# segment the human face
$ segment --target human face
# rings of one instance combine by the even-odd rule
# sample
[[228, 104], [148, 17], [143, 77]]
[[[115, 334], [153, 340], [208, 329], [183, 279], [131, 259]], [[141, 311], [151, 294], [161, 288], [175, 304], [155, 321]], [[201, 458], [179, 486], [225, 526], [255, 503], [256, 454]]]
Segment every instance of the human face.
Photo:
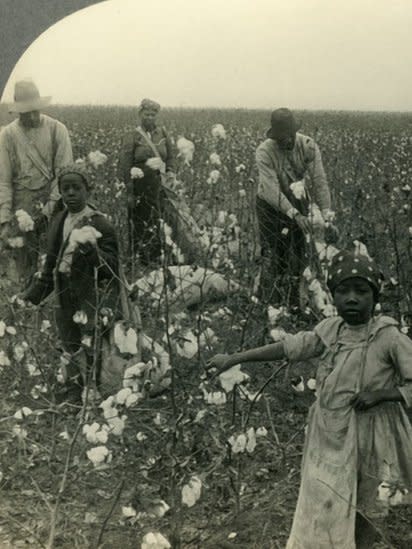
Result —
[[369, 321], [373, 312], [375, 301], [373, 290], [366, 280], [358, 277], [354, 277], [343, 281], [336, 288], [334, 294], [334, 300], [338, 313], [348, 324], [353, 325], [363, 324]]
[[81, 212], [86, 207], [88, 195], [87, 187], [82, 177], [77, 174], [65, 174], [60, 181], [60, 191], [63, 201], [70, 213], [76, 213]]
[[157, 115], [158, 113], [157, 111], [153, 109], [149, 109], [145, 108], [140, 113], [140, 118], [142, 125], [145, 130], [150, 131], [154, 130], [156, 126]]
[[31, 111], [24, 113], [20, 113], [19, 117], [21, 122], [23, 126], [27, 128], [31, 128], [38, 127], [40, 124], [40, 112], [38, 111]]
[[293, 150], [295, 144], [296, 138], [296, 132], [295, 132], [289, 131], [291, 132], [287, 132], [280, 136], [276, 138], [276, 141], [278, 145], [281, 150]]

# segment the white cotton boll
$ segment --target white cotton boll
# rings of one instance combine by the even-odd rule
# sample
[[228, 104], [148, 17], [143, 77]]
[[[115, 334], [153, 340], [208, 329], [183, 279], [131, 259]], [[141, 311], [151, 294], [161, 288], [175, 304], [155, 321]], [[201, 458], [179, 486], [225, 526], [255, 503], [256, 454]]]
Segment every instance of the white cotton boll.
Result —
[[214, 138], [225, 139], [226, 139], [226, 131], [223, 125], [221, 124], [215, 124], [212, 128], [211, 133]]
[[182, 491], [182, 503], [188, 507], [193, 507], [199, 499], [201, 495], [202, 486], [202, 482], [197, 476], [193, 476], [189, 482], [183, 486]]
[[31, 409], [27, 407], [23, 407], [17, 411], [14, 415], [14, 418], [18, 420], [22, 420], [27, 417], [31, 415], [33, 413]]
[[30, 215], [24, 210], [20, 209], [15, 212], [15, 217], [16, 217], [19, 229], [22, 232], [29, 232], [34, 230], [34, 221]]
[[242, 189], [239, 189], [238, 193], [240, 198], [245, 198], [247, 193], [245, 189], [241, 188]]
[[109, 425], [110, 429], [110, 433], [116, 436], [120, 436], [122, 435], [125, 428], [127, 417], [128, 416], [124, 415], [120, 417], [116, 416], [118, 417], [107, 418], [107, 421]]
[[307, 381], [307, 386], [309, 390], [314, 391], [316, 390], [316, 379], [314, 378], [309, 378]]
[[220, 171], [215, 169], [210, 172], [209, 177], [207, 180], [208, 185], [212, 184], [216, 184], [218, 181], [220, 177]]
[[232, 435], [229, 439], [229, 443], [231, 447], [233, 453], [242, 453], [246, 450], [247, 440], [247, 436], [243, 433], [242, 433], [237, 436]]
[[177, 141], [178, 156], [183, 158], [185, 164], [188, 165], [192, 162], [195, 148], [193, 142], [189, 140], [184, 137], [179, 137]]
[[241, 371], [241, 366], [242, 365], [238, 364], [227, 370], [219, 375], [219, 380], [222, 387], [224, 391], [229, 392], [233, 390], [234, 386], [245, 382], [250, 379], [249, 375]]
[[149, 516], [153, 517], [154, 518], [161, 518], [170, 510], [170, 506], [163, 500], [154, 500], [149, 507], [147, 511]]
[[17, 236], [19, 237], [14, 237], [8, 238], [7, 242], [9, 246], [9, 247], [14, 249], [16, 248], [20, 248], [24, 247], [24, 241], [23, 237]]
[[88, 458], [93, 464], [95, 466], [101, 465], [102, 463], [110, 461], [111, 456], [111, 452], [109, 450], [106, 446], [102, 445], [103, 446], [98, 446], [91, 449], [86, 452]]
[[216, 391], [217, 392], [206, 393], [205, 396], [205, 400], [207, 404], [214, 405], [222, 405], [226, 404], [227, 398], [226, 399], [226, 394], [224, 392]]
[[87, 315], [84, 311], [80, 310], [78, 311], [76, 311], [72, 318], [74, 323], [79, 324], [86, 325], [88, 321], [88, 319]]
[[241, 399], [246, 400], [250, 402], [254, 401], [258, 402], [261, 398], [263, 394], [258, 392], [260, 391], [252, 392], [251, 392], [245, 388], [242, 388], [240, 395]]
[[137, 515], [137, 511], [130, 505], [131, 506], [122, 506], [122, 514], [126, 519], [135, 517]]
[[120, 352], [120, 353], [137, 354], [138, 351], [137, 346], [137, 335], [134, 329], [130, 327], [127, 330], [123, 322], [120, 321], [115, 324], [114, 331], [114, 341]]
[[161, 158], [157, 157], [151, 157], [153, 158], [149, 158], [146, 162], [146, 166], [147, 166], [151, 169], [157, 171], [163, 170], [164, 166], [164, 163]]
[[143, 434], [145, 433], [139, 432], [138, 432], [136, 436], [136, 440], [139, 442], [142, 442], [147, 439], [147, 435]]
[[143, 399], [143, 394], [141, 393], [133, 393], [127, 397], [125, 403], [126, 408], [130, 408], [132, 406], [136, 404], [141, 400]]
[[256, 431], [256, 436], [259, 437], [266, 437], [268, 433], [267, 429], [263, 426], [261, 427], [259, 427]]
[[86, 225], [77, 229], [73, 229], [70, 234], [69, 241], [69, 247], [76, 248], [78, 244], [82, 244], [89, 243], [96, 245], [98, 239], [102, 237], [102, 234], [93, 227], [94, 226]]
[[208, 346], [210, 347], [214, 345], [218, 340], [216, 336], [214, 331], [209, 327], [207, 327], [200, 335], [199, 340], [199, 344], [201, 347]]
[[211, 153], [209, 159], [210, 164], [214, 165], [215, 166], [221, 166], [221, 161], [220, 157], [218, 153], [214, 152], [215, 153]]
[[124, 405], [128, 397], [132, 394], [132, 391], [130, 387], [129, 387], [119, 390], [118, 392], [115, 396], [115, 400], [117, 404]]
[[157, 533], [149, 532], [143, 538], [141, 546], [141, 549], [171, 549], [171, 546], [167, 539], [160, 533], [156, 532]]
[[181, 339], [176, 344], [176, 351], [178, 355], [186, 358], [190, 359], [194, 357], [198, 351], [198, 345], [196, 336], [194, 335], [192, 331], [188, 331], [183, 334]]
[[5, 322], [4, 321], [0, 321], [0, 337], [4, 337], [5, 333], [6, 333], [6, 329], [7, 327]]
[[284, 330], [280, 328], [275, 328], [270, 331], [270, 335], [272, 339], [274, 342], [278, 342], [283, 340], [287, 334], [286, 334], [285, 330]]
[[240, 173], [246, 171], [246, 166], [243, 164], [241, 164], [235, 167], [235, 172], [239, 174]]
[[48, 331], [51, 327], [51, 322], [49, 320], [45, 319], [46, 320], [43, 320], [41, 325], [40, 332], [44, 333]]
[[296, 199], [300, 200], [304, 198], [306, 194], [306, 190], [304, 180], [299, 180], [301, 181], [297, 181], [290, 184], [290, 188], [292, 192]]
[[144, 177], [144, 171], [137, 167], [132, 167], [130, 171], [130, 175], [131, 179], [140, 179]]
[[94, 166], [92, 167], [96, 168], [103, 165], [107, 162], [108, 158], [106, 154], [103, 153], [98, 150], [94, 151], [92, 151], [88, 154], [88, 158], [89, 162]]
[[253, 427], [249, 428], [247, 432], [247, 436], [246, 451], [249, 453], [253, 453], [256, 447], [256, 435], [255, 430]]
[[282, 307], [278, 308], [272, 307], [274, 306], [269, 305], [267, 310], [267, 314], [269, 323], [271, 326], [275, 326], [278, 321], [282, 316], [286, 310]]

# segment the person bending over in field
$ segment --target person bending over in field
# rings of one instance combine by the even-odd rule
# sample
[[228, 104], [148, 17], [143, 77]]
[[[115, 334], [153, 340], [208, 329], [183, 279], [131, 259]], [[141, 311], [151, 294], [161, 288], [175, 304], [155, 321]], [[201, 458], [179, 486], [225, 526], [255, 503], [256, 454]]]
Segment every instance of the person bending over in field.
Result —
[[[54, 290], [57, 298], [56, 320], [60, 338], [64, 348], [71, 356], [71, 361], [67, 367], [66, 386], [58, 398], [75, 402], [79, 401], [87, 372], [95, 362], [94, 351], [98, 332], [95, 320], [101, 317], [100, 312], [110, 319], [116, 319], [119, 315], [118, 243], [114, 228], [103, 214], [88, 204], [90, 182], [86, 169], [78, 163], [61, 170], [58, 180], [59, 188], [65, 208], [56, 214], [50, 226], [48, 234], [48, 248], [44, 267], [41, 273], [20, 297], [37, 305], [42, 301]], [[86, 365], [86, 372], [81, 371], [80, 364]], [[108, 330], [108, 326], [102, 329], [101, 336]]]
[[173, 147], [165, 128], [158, 126], [157, 119], [160, 108], [159, 104], [149, 99], [143, 99], [139, 107], [139, 124], [137, 129], [127, 135], [123, 141], [120, 163], [122, 177], [126, 185], [128, 197], [129, 243], [133, 256], [138, 252], [141, 262], [146, 265], [160, 258], [161, 252], [160, 219], [163, 215], [165, 199], [165, 192], [162, 185], [162, 177], [169, 181], [174, 181], [174, 160]]
[[[56, 204], [59, 199], [56, 176], [59, 169], [73, 162], [71, 143], [67, 129], [61, 122], [40, 113], [50, 101], [50, 97], [41, 97], [35, 84], [30, 80], [23, 80], [16, 83], [14, 96], [15, 100], [9, 111], [18, 113], [18, 118], [5, 127], [0, 134], [0, 247], [4, 248], [0, 269], [0, 277], [11, 282], [27, 284], [30, 278], [37, 269], [41, 233], [45, 232], [46, 226], [56, 208]], [[15, 236], [24, 235], [24, 240]], [[17, 246], [18, 241], [25, 244]]]
[[286, 335], [283, 341], [231, 355], [215, 355], [206, 366], [217, 368], [220, 373], [236, 364], [252, 361], [272, 361], [287, 358], [293, 362], [318, 357], [317, 384], [317, 399], [310, 409], [301, 473], [301, 484], [292, 528], [286, 549], [348, 549], [372, 547], [377, 534], [372, 522], [386, 515], [391, 500], [382, 496], [382, 482], [387, 493], [400, 496], [403, 489], [412, 490], [412, 427], [403, 407], [412, 407], [412, 341], [398, 330], [397, 322], [388, 316], [374, 316], [374, 309], [379, 297], [381, 278], [379, 270], [369, 258], [342, 251], [334, 259], [329, 273], [328, 282], [339, 316], [323, 320], [313, 330]]
[[305, 267], [305, 233], [311, 233], [310, 204], [316, 205], [320, 210], [319, 214], [326, 222], [332, 218], [330, 193], [319, 149], [313, 139], [298, 132], [299, 125], [291, 111], [284, 107], [273, 111], [271, 117], [271, 127], [267, 132], [267, 139], [259, 145], [256, 151], [256, 160], [259, 177], [256, 206], [261, 245], [262, 269], [260, 288], [260, 297], [266, 303], [278, 304], [283, 303], [298, 304], [300, 276]]

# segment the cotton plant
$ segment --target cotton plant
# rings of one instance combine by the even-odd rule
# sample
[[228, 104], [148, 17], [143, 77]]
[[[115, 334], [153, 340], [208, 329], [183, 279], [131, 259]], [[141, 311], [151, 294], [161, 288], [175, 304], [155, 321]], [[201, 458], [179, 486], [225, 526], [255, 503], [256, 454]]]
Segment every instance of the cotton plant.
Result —
[[22, 209], [18, 209], [15, 213], [15, 216], [17, 220], [19, 230], [24, 233], [33, 231], [34, 229], [34, 221], [33, 219], [28, 212]]
[[182, 491], [182, 503], [188, 507], [193, 507], [200, 498], [202, 490], [202, 483], [201, 479], [197, 476], [192, 476], [188, 483], [183, 486]]
[[190, 166], [191, 162], [193, 161], [193, 157], [195, 149], [193, 142], [189, 140], [182, 136], [181, 135], [178, 139], [176, 144], [178, 152], [178, 157], [182, 158], [186, 166]]
[[98, 150], [94, 151], [91, 151], [88, 155], [88, 160], [93, 167], [96, 168], [105, 165], [108, 159], [107, 155]]
[[114, 327], [114, 342], [120, 353], [134, 355], [138, 353], [137, 343], [138, 341], [138, 337], [136, 331], [126, 323], [122, 321], [117, 321]]
[[215, 152], [214, 152], [210, 154], [209, 159], [209, 163], [214, 166], [220, 167], [222, 164], [219, 154]]
[[215, 169], [213, 169], [209, 174], [209, 176], [207, 180], [207, 183], [210, 185], [215, 185], [219, 180], [221, 175], [219, 170]]
[[141, 549], [171, 549], [171, 545], [167, 539], [159, 532], [148, 532], [143, 538], [141, 546]]
[[226, 138], [226, 131], [223, 125], [219, 123], [218, 123], [212, 126], [211, 133], [214, 138], [219, 139], [225, 140]]

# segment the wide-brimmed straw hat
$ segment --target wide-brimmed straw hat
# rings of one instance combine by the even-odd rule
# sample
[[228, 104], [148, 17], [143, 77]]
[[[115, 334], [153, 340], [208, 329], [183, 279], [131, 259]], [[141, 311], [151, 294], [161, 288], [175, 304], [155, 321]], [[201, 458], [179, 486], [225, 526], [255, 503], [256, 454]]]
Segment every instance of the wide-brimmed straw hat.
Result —
[[272, 112], [271, 117], [271, 127], [267, 130], [266, 135], [269, 138], [275, 139], [290, 135], [300, 129], [301, 125], [299, 121], [297, 121], [293, 113], [289, 109], [285, 108], [278, 108]]
[[49, 104], [51, 100], [51, 96], [41, 97], [38, 89], [35, 83], [30, 79], [25, 79], [15, 83], [14, 99], [14, 103], [9, 106], [9, 112], [14, 113], [24, 113], [41, 110]]

